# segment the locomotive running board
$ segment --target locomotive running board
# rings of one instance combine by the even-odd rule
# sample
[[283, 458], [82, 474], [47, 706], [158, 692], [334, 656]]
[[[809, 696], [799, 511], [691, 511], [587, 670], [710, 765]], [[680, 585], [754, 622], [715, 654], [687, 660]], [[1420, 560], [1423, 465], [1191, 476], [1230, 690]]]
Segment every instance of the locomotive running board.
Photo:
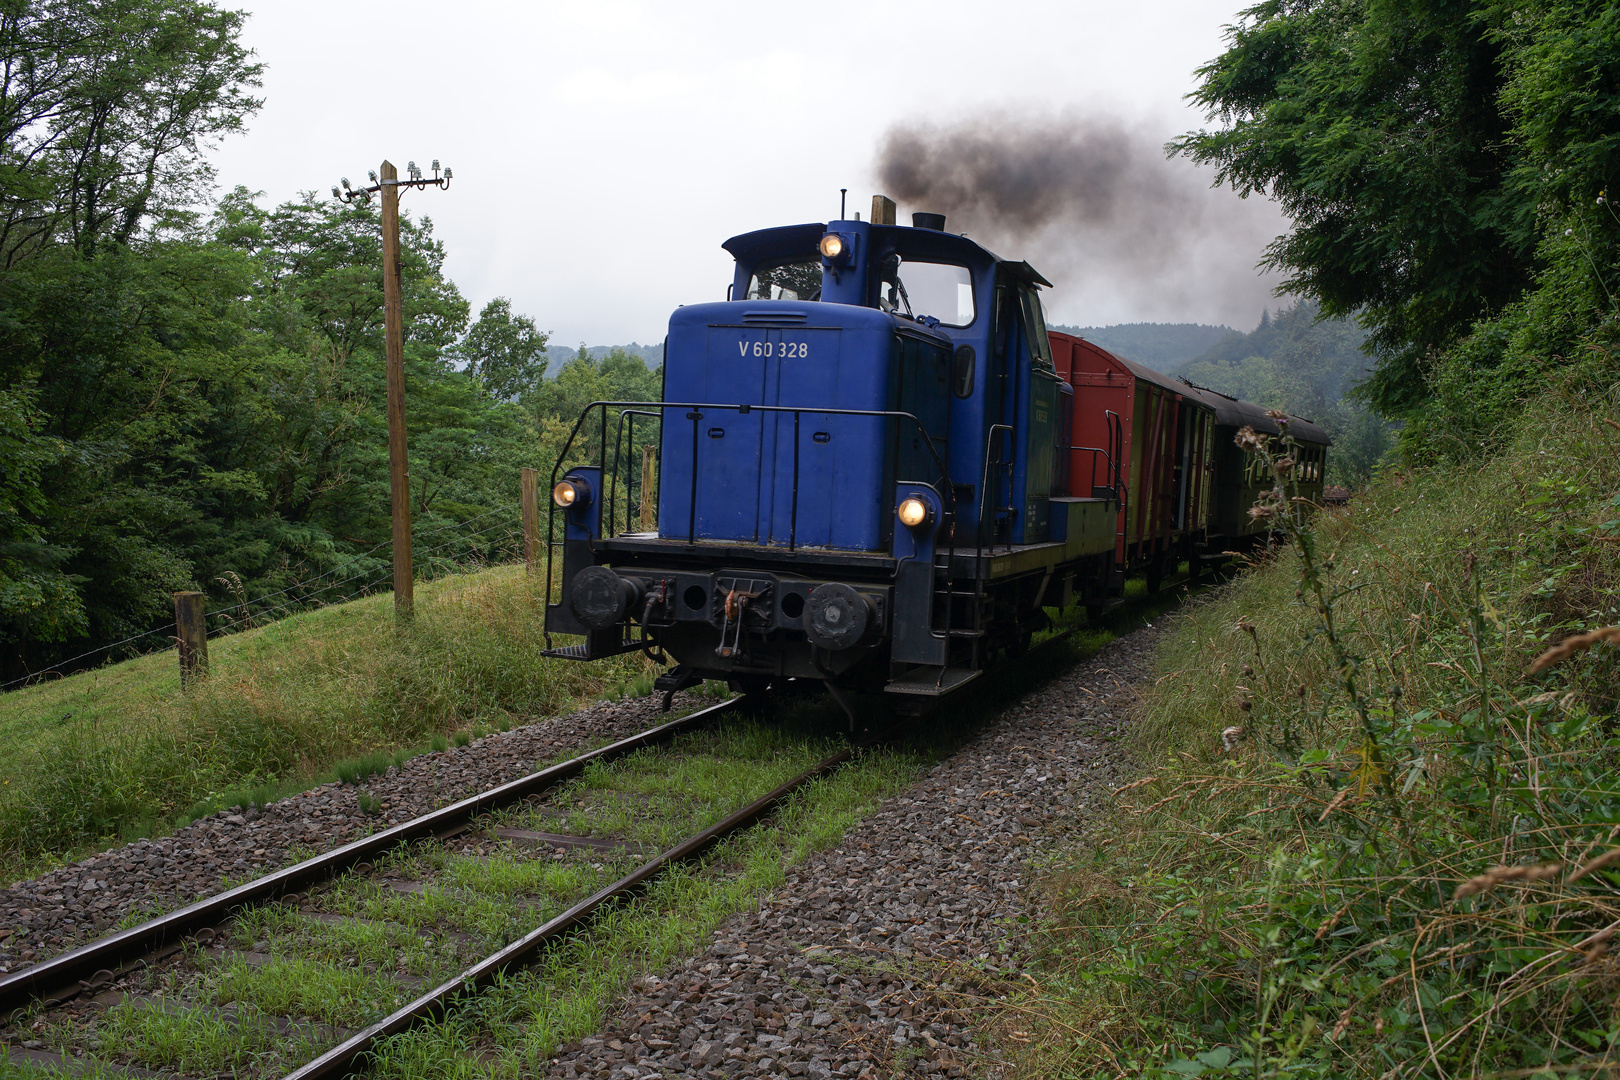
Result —
[[891, 679], [884, 687], [885, 692], [890, 693], [938, 697], [950, 693], [983, 674], [978, 670], [929, 667], [925, 666], [912, 669], [895, 679]]

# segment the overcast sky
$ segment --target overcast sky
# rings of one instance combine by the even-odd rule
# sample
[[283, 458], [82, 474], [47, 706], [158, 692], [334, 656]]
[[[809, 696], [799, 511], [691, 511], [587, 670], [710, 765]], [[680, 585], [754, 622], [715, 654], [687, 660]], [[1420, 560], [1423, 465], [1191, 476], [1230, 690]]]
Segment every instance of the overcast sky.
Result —
[[[473, 0], [376, 4], [250, 0], [245, 40], [266, 66], [263, 110], [215, 153], [222, 189], [244, 184], [272, 203], [328, 188], [344, 175], [357, 182], [386, 156], [400, 167], [437, 158], [456, 171], [450, 190], [407, 193], [406, 211], [431, 216], [448, 252], [447, 270], [475, 307], [503, 294], [562, 345], [659, 341], [674, 306], [722, 298], [731, 272], [720, 242], [752, 228], [834, 218], [841, 186], [850, 188], [850, 212], [869, 208], [885, 133], [924, 126], [944, 130], [993, 115], [1031, 127], [1113, 123], [1155, 145], [1203, 123], [1185, 101], [1195, 67], [1220, 53], [1222, 29], [1243, 5], [1216, 1], [963, 3], [568, 3]], [[1154, 262], [1125, 257], [1131, 229], [1059, 223], [1019, 251], [1024, 234], [972, 233], [1008, 257], [1034, 260], [1058, 286], [1046, 296], [1049, 319], [1083, 325], [1135, 321], [1223, 322], [1248, 330], [1273, 298], [1254, 270], [1262, 246], [1283, 227], [1274, 208], [1224, 192], [1200, 196], [1221, 227]], [[1176, 160], [1153, 183], [1208, 185], [1195, 167]]]

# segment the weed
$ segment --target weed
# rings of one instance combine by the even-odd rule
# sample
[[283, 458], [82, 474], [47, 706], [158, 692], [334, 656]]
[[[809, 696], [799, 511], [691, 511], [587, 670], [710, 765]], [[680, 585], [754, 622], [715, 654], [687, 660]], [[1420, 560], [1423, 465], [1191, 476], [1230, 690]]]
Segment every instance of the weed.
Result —
[[376, 751], [368, 754], [338, 762], [331, 769], [343, 784], [356, 785], [374, 776], [384, 775], [395, 762], [392, 754], [385, 751]]

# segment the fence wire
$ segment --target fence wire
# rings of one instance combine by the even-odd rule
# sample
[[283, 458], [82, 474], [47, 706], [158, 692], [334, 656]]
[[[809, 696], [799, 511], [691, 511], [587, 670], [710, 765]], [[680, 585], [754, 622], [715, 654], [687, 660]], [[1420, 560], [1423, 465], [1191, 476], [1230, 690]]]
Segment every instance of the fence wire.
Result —
[[[211, 639], [297, 614], [375, 594], [385, 584], [392, 588], [392, 558], [378, 558], [378, 553], [392, 548], [391, 540], [383, 542], [332, 567], [273, 592], [231, 603], [208, 613], [208, 620], [224, 620], [206, 633]], [[475, 566], [494, 565], [502, 552], [522, 555], [521, 504], [510, 504], [412, 535], [412, 560], [426, 581]], [[170, 624], [91, 649], [0, 685], [0, 693], [65, 673], [61, 670], [120, 649], [130, 649], [130, 654], [119, 659], [131, 659], [175, 649], [177, 642], [174, 627]], [[520, 523], [514, 527], [509, 520], [491, 522], [471, 533], [461, 533], [429, 548], [419, 542], [502, 514], [516, 516]], [[440, 553], [455, 547], [475, 547], [482, 548], [467, 559], [441, 558]], [[369, 560], [374, 564], [345, 578], [321, 585], [324, 579]], [[363, 585], [335, 596], [326, 596], [335, 589], [369, 578]], [[147, 649], [130, 648], [149, 639], [161, 639], [163, 643]]]

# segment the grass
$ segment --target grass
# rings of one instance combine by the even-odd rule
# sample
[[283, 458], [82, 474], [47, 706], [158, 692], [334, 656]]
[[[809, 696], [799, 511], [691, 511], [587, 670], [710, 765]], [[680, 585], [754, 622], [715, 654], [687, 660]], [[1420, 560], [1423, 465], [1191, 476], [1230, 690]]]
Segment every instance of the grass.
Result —
[[638, 753], [611, 763], [592, 762], [570, 788], [540, 808], [523, 813], [514, 820], [518, 827], [582, 836], [617, 837], [663, 849], [718, 821], [834, 752], [832, 743], [784, 737], [781, 729], [756, 725], [732, 726], [682, 736], [666, 752]]
[[164, 831], [223, 807], [261, 805], [330, 778], [355, 783], [422, 749], [440, 749], [616, 691], [648, 678], [645, 658], [633, 656], [590, 665], [544, 658], [543, 616], [538, 588], [519, 567], [501, 567], [422, 584], [416, 596], [416, 620], [406, 629], [395, 627], [390, 596], [379, 596], [306, 613], [210, 643], [210, 678], [182, 693], [172, 656], [145, 657], [0, 696], [0, 733], [10, 751], [0, 759], [0, 871], [15, 877], [90, 846]]
[[[375, 1018], [410, 994], [390, 977], [394, 972], [437, 981], [516, 937], [623, 873], [643, 857], [579, 851], [567, 859], [538, 858], [493, 837], [473, 835], [457, 841], [458, 849], [422, 845], [381, 856], [372, 875], [348, 874], [312, 897], [329, 916], [319, 919], [284, 904], [246, 910], [230, 925], [229, 947], [273, 956], [268, 966], [191, 949], [187, 974], [154, 975], [150, 993], [210, 1002], [218, 1009], [190, 1008], [159, 1014], [115, 1009], [88, 1034], [92, 1051], [125, 1054], [144, 1065], [257, 1074], [290, 1063], [291, 1048], [266, 1049], [262, 1019], [272, 1014], [352, 1027]], [[720, 922], [781, 886], [789, 867], [840, 841], [848, 828], [976, 730], [983, 713], [1061, 666], [1050, 654], [982, 680], [961, 708], [917, 728], [907, 745], [874, 751], [799, 793], [767, 825], [722, 843], [701, 864], [684, 865], [551, 952], [537, 969], [510, 974], [497, 987], [435, 1025], [385, 1045], [377, 1061], [383, 1075], [532, 1075], [558, 1046], [597, 1028], [605, 1010], [633, 978], [700, 949]], [[797, 699], [781, 703], [770, 725], [740, 719], [587, 771], [542, 807], [521, 807], [497, 816], [500, 823], [617, 836], [661, 848], [713, 822], [843, 745], [843, 713], [825, 700]], [[1100, 641], [1144, 613], [1121, 610], [1091, 632]], [[363, 780], [388, 760], [374, 757], [345, 764], [345, 779]], [[405, 893], [386, 887], [389, 877], [427, 882], [420, 892]], [[462, 1055], [476, 1049], [484, 1065]]]
[[[1549, 402], [1500, 456], [1470, 465], [1387, 471], [1345, 511], [1324, 515], [1228, 588], [1189, 606], [1163, 643], [1134, 734], [1144, 776], [1088, 827], [1089, 838], [1044, 874], [1050, 920], [1034, 929], [1029, 984], [989, 1007], [1024, 1076], [1436, 1077], [1610, 1075], [1620, 1066], [1620, 975], [1606, 937], [1620, 921], [1620, 745], [1614, 737], [1620, 650], [1582, 633], [1620, 621], [1620, 411], [1608, 404]], [[1558, 642], [1557, 662], [1532, 671], [1537, 658]]]
[[101, 1053], [127, 1055], [145, 1067], [166, 1067], [194, 1073], [212, 1073], [257, 1065], [268, 1065], [279, 1058], [289, 1063], [317, 1052], [304, 1039], [279, 1033], [268, 1018], [243, 1009], [230, 1016], [194, 1008], [154, 1009], [124, 1003], [109, 1010], [101, 1030]]

